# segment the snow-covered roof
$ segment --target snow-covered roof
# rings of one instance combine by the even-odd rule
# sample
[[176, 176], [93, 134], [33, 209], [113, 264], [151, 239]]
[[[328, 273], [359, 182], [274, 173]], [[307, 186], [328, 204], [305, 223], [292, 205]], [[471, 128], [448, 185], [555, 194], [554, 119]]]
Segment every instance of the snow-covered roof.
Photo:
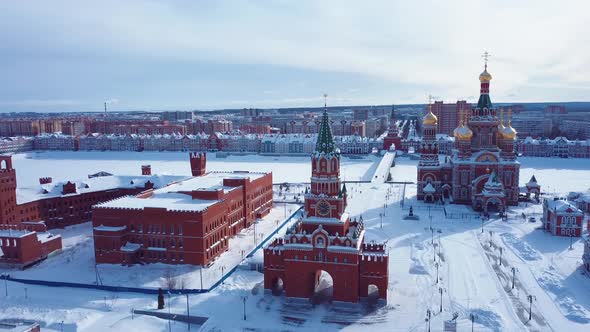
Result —
[[435, 189], [430, 182], [423, 188], [423, 191], [426, 193], [434, 193], [436, 190]]
[[156, 175], [145, 176], [141, 175], [137, 176], [104, 176], [94, 177], [82, 180], [74, 181], [70, 181], [76, 185], [76, 193], [62, 195], [63, 185], [69, 181], [62, 182], [58, 182], [40, 185], [34, 185], [30, 187], [21, 187], [17, 188], [17, 203], [21, 204], [48, 198], [54, 197], [71, 196], [80, 194], [100, 191], [121, 188], [135, 188], [144, 187], [146, 182], [150, 181], [156, 188], [164, 186], [171, 182], [181, 180], [186, 178], [186, 176]]
[[192, 199], [191, 192], [196, 191], [213, 191], [222, 190], [226, 193], [240, 187], [223, 186], [223, 179], [246, 179], [255, 180], [267, 174], [262, 172], [251, 172], [235, 171], [233, 172], [210, 172], [203, 176], [187, 178], [181, 181], [174, 182], [159, 189], [154, 190], [151, 196], [146, 197], [126, 196], [96, 205], [97, 208], [116, 208], [133, 209], [156, 208], [164, 208], [169, 211], [185, 211], [196, 212], [203, 211], [219, 201], [214, 199]]
[[101, 225], [93, 228], [95, 229], [93, 230], [100, 231], [113, 232], [117, 232], [125, 230], [128, 227], [124, 226], [107, 226]]
[[546, 202], [547, 207], [551, 210], [559, 212], [568, 212], [568, 210], [572, 213], [578, 215], [584, 214], [583, 213], [583, 212], [575, 206], [569, 202], [565, 200], [560, 199], [552, 200], [547, 199], [545, 202]]
[[128, 252], [134, 252], [140, 249], [141, 245], [142, 244], [127, 242], [126, 243], [125, 245], [121, 247], [121, 251]]
[[327, 218], [314, 216], [312, 217], [307, 217], [303, 219], [303, 222], [307, 223], [322, 224], [340, 224], [344, 222], [349, 219], [349, 215], [347, 212], [343, 213], [340, 219], [336, 218]]

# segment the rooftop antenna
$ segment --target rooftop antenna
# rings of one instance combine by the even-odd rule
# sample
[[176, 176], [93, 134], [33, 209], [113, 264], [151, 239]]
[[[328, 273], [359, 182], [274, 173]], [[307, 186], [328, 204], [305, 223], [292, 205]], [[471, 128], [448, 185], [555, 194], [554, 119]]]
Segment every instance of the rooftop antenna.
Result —
[[325, 92], [323, 95], [324, 99], [324, 103], [325, 101], [324, 106], [326, 110], [327, 108], [327, 98], [328, 96]]
[[104, 105], [104, 116], [106, 119], [107, 113], [107, 103], [105, 100]]

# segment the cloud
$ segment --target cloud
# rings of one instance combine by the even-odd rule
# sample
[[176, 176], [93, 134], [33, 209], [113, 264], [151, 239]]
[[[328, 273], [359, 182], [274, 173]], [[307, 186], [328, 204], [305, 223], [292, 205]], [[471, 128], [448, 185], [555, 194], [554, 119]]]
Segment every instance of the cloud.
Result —
[[[428, 93], [450, 100], [478, 92], [477, 76], [482, 69], [481, 52], [491, 51], [490, 70], [494, 76], [491, 93], [508, 97], [512, 91], [535, 84], [555, 84], [560, 86], [561, 99], [578, 98], [577, 86], [590, 86], [590, 79], [586, 73], [590, 65], [590, 36], [584, 33], [590, 4], [586, 1], [568, 1], [568, 5], [555, 1], [476, 1], [472, 0], [428, 1], [372, 1], [370, 6], [354, 1], [229, 1], [207, 2], [181, 1], [170, 2], [105, 0], [98, 3], [80, 3], [76, 1], [28, 2], [0, 2], [0, 51], [12, 57], [66, 61], [73, 58], [90, 66], [116, 63], [122, 60], [186, 63], [196, 63], [231, 68], [235, 66], [269, 66], [289, 69], [289, 75], [274, 77], [270, 87], [241, 86], [244, 91], [278, 91], [277, 99], [299, 101], [293, 94], [309, 95], [306, 89], [287, 91], [279, 86], [295, 79], [308, 86], [306, 79], [289, 77], [297, 70], [323, 73], [327, 77], [344, 72], [373, 81], [378, 97], [365, 87], [348, 91], [358, 99], [368, 99], [378, 103], [397, 99], [393, 91], [387, 92], [387, 85], [406, 86], [418, 100], [402, 100], [398, 102], [423, 102]], [[128, 80], [145, 78], [120, 65], [114, 74]], [[193, 80], [216, 82], [216, 73], [194, 72]], [[346, 90], [343, 82], [333, 81], [321, 91]], [[169, 75], [147, 66], [145, 75], [153, 74], [152, 81]], [[223, 83], [215, 82], [219, 85], [217, 97], [229, 94], [241, 94], [240, 90], [223, 91]], [[542, 89], [535, 94], [531, 89], [519, 97], [534, 99], [542, 98]], [[537, 81], [539, 76], [551, 77], [551, 81]], [[126, 86], [120, 95], [125, 101]], [[263, 95], [259, 103], [266, 103]], [[171, 104], [170, 99], [160, 104]]]

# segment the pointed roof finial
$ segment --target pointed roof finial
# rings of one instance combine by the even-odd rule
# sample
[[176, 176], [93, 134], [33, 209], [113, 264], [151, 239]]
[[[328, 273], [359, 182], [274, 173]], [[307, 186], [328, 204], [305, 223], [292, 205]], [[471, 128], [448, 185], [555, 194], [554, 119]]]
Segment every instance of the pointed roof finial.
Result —
[[484, 57], [484, 64], [485, 70], [487, 70], [487, 66], [489, 58], [490, 56], [491, 58], [491, 54], [487, 51], [485, 51], [482, 56], [483, 59]]
[[324, 106], [326, 110], [327, 108], [327, 98], [328, 96], [325, 92], [323, 95], [324, 99], [324, 103], [325, 101]]

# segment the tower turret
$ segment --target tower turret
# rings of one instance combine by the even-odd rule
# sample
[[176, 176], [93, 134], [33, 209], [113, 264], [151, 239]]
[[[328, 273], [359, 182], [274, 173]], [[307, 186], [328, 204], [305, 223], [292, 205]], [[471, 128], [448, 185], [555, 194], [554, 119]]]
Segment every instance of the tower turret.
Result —
[[191, 169], [192, 176], [202, 176], [206, 174], [206, 153], [204, 152], [191, 152], [189, 154]]

